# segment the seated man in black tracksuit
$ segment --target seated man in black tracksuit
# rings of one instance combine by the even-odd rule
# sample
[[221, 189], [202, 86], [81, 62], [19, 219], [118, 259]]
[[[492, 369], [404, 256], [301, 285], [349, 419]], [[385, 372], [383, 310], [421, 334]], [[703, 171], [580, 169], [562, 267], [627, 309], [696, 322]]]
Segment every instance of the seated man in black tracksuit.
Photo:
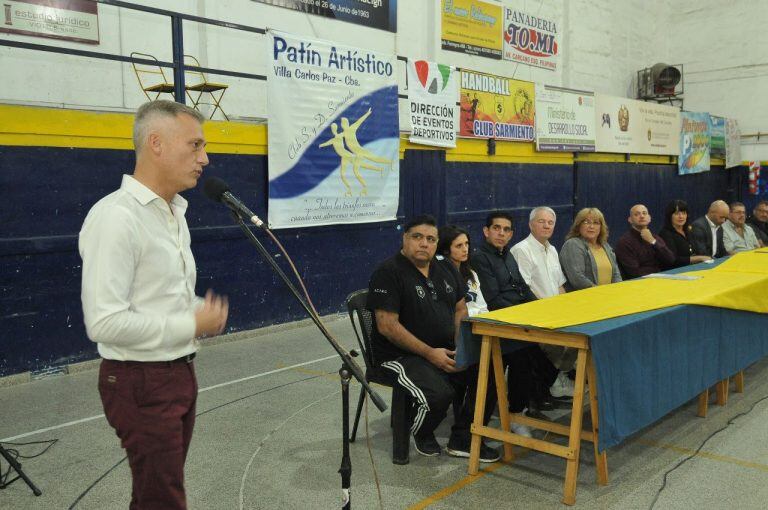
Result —
[[[483, 229], [485, 240], [472, 255], [472, 267], [479, 277], [480, 286], [490, 311], [536, 300], [536, 297], [524, 280], [514, 258], [509, 251], [508, 245], [513, 235], [511, 214], [501, 211], [489, 213], [486, 219], [486, 225]], [[537, 345], [532, 345], [506, 355], [504, 358], [509, 367], [508, 374], [509, 411], [520, 414], [533, 402], [547, 396], [540, 395], [539, 386], [548, 389], [557, 375], [557, 370], [546, 357]], [[524, 425], [512, 424], [513, 431], [518, 434], [531, 437], [530, 429]]]
[[[433, 216], [418, 216], [405, 226], [400, 252], [382, 263], [373, 274], [370, 281], [367, 308], [373, 311], [372, 347], [374, 362], [382, 368], [383, 375], [389, 374], [393, 384], [399, 384], [412, 396], [414, 407], [412, 430], [417, 451], [424, 456], [438, 456], [442, 452], [433, 432], [444, 418], [456, 394], [463, 395], [467, 389], [466, 376], [455, 368], [455, 339], [461, 320], [468, 315], [465, 302], [466, 286], [456, 269], [450, 263], [434, 260], [438, 238], [438, 231]], [[468, 457], [465, 446], [469, 446], [469, 430], [474, 410], [465, 405], [458, 411], [449, 442], [449, 454]], [[501, 457], [497, 451], [483, 444], [479, 458], [483, 462], [495, 462]]]

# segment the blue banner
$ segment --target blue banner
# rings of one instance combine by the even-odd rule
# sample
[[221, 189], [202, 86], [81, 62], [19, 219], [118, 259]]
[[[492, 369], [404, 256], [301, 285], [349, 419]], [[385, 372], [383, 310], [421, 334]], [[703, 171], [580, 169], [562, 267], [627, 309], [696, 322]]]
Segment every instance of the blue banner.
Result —
[[269, 31], [269, 68], [267, 83], [269, 114], [268, 134], [269, 188], [268, 216], [271, 227], [282, 228], [347, 223], [361, 223], [396, 219], [399, 194], [399, 138], [397, 85], [394, 74], [395, 56], [277, 32]]

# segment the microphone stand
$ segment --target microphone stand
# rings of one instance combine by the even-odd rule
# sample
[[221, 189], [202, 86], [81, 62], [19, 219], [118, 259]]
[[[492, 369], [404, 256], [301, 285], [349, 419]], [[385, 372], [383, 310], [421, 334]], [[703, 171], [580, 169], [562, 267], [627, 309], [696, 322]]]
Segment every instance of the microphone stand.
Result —
[[27, 484], [34, 494], [36, 496], [40, 496], [42, 493], [38, 487], [34, 483], [24, 472], [21, 465], [8, 451], [3, 448], [2, 444], [0, 444], [0, 455], [9, 463], [11, 468], [15, 470], [18, 475], [14, 478], [4, 482], [0, 479], [0, 489], [4, 489], [13, 482], [19, 479], [21, 479]]
[[381, 396], [371, 388], [358, 364], [352, 358], [349, 352], [340, 346], [314, 312], [305, 301], [294, 285], [237, 212], [232, 211], [232, 216], [247, 238], [288, 288], [342, 360], [342, 365], [339, 371], [342, 389], [342, 418], [343, 448], [341, 466], [339, 471], [342, 483], [342, 509], [347, 510], [351, 509], [350, 489], [352, 469], [349, 451], [349, 383], [352, 376], [357, 379], [368, 394], [376, 407], [382, 412], [386, 410], [387, 406]]

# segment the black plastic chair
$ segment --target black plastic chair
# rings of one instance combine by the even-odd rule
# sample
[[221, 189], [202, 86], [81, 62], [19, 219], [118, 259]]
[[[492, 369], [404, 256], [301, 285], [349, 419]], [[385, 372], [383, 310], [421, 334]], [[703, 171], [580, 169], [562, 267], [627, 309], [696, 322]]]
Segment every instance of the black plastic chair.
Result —
[[[365, 378], [368, 382], [392, 387], [391, 420], [391, 425], [393, 432], [393, 463], [401, 465], [409, 464], [410, 428], [410, 420], [411, 396], [398, 384], [393, 384], [393, 378], [384, 376], [374, 363], [372, 350], [371, 337], [373, 325], [373, 319], [371, 311], [366, 308], [368, 289], [361, 289], [350, 294], [346, 299], [349, 316], [352, 323], [366, 368]], [[366, 393], [361, 387], [350, 443], [354, 443]]]

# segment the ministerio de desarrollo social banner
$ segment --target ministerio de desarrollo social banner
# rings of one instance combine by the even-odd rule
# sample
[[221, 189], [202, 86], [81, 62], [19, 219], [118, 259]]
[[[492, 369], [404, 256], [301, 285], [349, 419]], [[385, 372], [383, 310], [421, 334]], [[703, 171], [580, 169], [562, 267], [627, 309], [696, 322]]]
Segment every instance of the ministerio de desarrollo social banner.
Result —
[[538, 151], [591, 152], [595, 152], [595, 101], [593, 92], [573, 90], [536, 83], [535, 89], [536, 111], [536, 147]]
[[394, 55], [269, 30], [268, 35], [269, 67], [267, 75], [269, 190], [268, 217], [270, 225], [276, 229], [346, 223], [363, 223], [396, 219], [399, 194], [399, 147], [398, 98]]
[[456, 147], [457, 129], [457, 109], [456, 105], [458, 98], [458, 70], [450, 66], [422, 60], [409, 60], [407, 68], [409, 109], [411, 124], [411, 134], [409, 140], [414, 143], [434, 146], [451, 148]]

